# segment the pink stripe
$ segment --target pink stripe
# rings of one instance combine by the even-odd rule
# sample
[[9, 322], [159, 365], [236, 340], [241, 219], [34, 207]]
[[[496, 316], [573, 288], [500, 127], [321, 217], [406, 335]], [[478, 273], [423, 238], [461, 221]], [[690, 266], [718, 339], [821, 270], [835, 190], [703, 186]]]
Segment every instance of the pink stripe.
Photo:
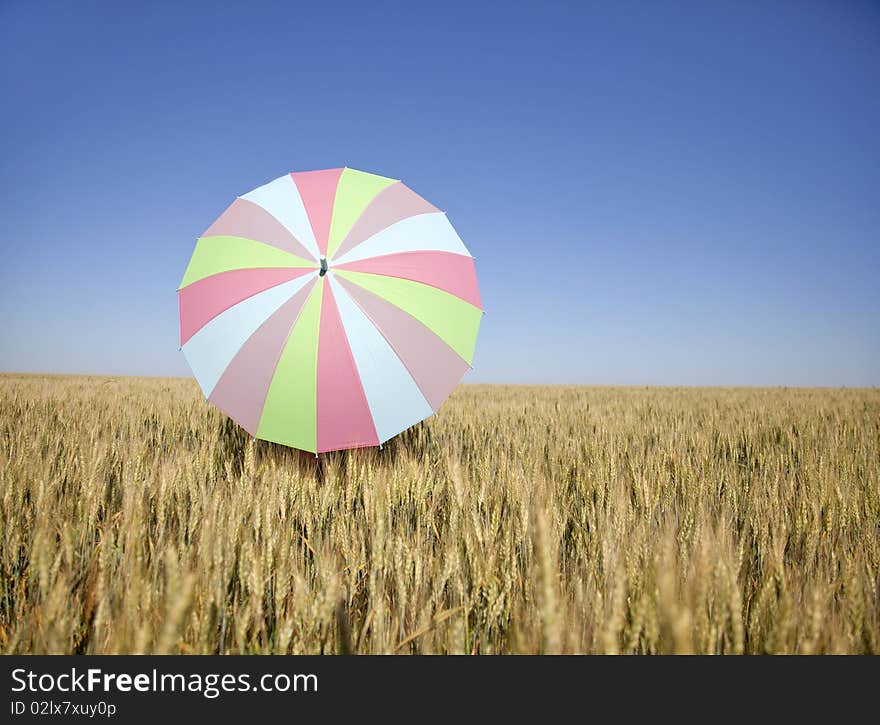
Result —
[[263, 268], [231, 270], [213, 275], [197, 281], [179, 290], [180, 330], [180, 346], [184, 344], [207, 323], [226, 310], [244, 300], [262, 291], [315, 271], [313, 268]]
[[265, 321], [245, 343], [225, 370], [211, 393], [209, 400], [233, 419], [252, 436], [256, 435], [268, 391], [281, 355], [290, 333], [298, 318], [315, 283], [316, 278], [310, 281]]
[[236, 236], [254, 240], [273, 246], [306, 259], [312, 259], [313, 255], [274, 217], [258, 205], [246, 199], [237, 198], [209, 228], [202, 236]]
[[299, 191], [311, 225], [321, 256], [325, 256], [327, 251], [329, 232], [338, 181], [343, 168], [318, 171], [290, 173]]
[[430, 405], [435, 412], [453, 390], [469, 367], [468, 363], [423, 324], [401, 309], [339, 275], [334, 280], [339, 282], [387, 340], [407, 369]]
[[380, 256], [338, 265], [335, 269], [356, 271], [401, 278], [418, 282], [441, 289], [460, 298], [481, 309], [481, 303], [473, 258], [448, 252], [430, 251], [414, 251]]
[[330, 285], [325, 282], [323, 292], [318, 350], [317, 396], [317, 448], [320, 452], [378, 445], [379, 441], [368, 405]]
[[370, 203], [342, 241], [333, 257], [338, 258], [378, 232], [401, 220], [412, 216], [440, 211], [438, 209], [411, 190], [400, 181], [383, 189]]

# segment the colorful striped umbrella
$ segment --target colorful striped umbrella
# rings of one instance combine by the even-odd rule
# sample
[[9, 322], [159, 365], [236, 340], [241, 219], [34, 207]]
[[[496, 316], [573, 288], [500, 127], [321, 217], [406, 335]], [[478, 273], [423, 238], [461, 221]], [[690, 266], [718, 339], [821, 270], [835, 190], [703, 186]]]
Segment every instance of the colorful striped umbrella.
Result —
[[436, 412], [471, 364], [482, 311], [473, 259], [444, 213], [396, 180], [348, 168], [287, 174], [236, 199], [198, 240], [178, 291], [181, 347], [206, 398], [255, 437], [315, 453], [378, 445]]

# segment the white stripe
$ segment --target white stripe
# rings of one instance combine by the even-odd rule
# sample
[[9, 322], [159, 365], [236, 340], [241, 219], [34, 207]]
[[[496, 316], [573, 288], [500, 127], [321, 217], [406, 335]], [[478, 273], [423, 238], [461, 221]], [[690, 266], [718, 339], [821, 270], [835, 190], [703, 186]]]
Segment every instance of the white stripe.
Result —
[[210, 396], [217, 382], [236, 354], [250, 337], [276, 310], [313, 279], [313, 275], [307, 274], [247, 298], [217, 316], [200, 329], [182, 348], [186, 358], [206, 398]]
[[464, 244], [443, 212], [438, 213], [420, 214], [401, 220], [370, 237], [339, 258], [332, 261], [333, 265], [337, 265], [387, 254], [414, 251], [442, 251], [471, 256]]
[[296, 184], [290, 175], [286, 175], [255, 189], [242, 197], [240, 197], [259, 205], [274, 217], [311, 253], [315, 260], [319, 259], [319, 253], [313, 230]]
[[432, 415], [433, 411], [408, 371], [384, 337], [343, 288], [334, 280], [332, 271], [327, 275], [336, 302], [380, 442], [385, 441], [409, 427]]

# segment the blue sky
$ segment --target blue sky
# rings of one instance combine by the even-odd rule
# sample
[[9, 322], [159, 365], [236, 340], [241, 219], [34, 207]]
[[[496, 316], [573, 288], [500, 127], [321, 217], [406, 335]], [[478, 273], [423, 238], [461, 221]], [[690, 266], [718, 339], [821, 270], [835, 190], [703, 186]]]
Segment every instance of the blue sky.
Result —
[[0, 274], [0, 370], [171, 375], [191, 374], [177, 348], [177, 287], [196, 238], [236, 196], [287, 172], [345, 165], [400, 179], [446, 211], [475, 257], [486, 311], [470, 381], [701, 385], [880, 385], [880, 6], [866, 2], [332, 3], [50, 3], [21, 1], [0, 5], [0, 72], [5, 110], [0, 116], [0, 239], [4, 260]]

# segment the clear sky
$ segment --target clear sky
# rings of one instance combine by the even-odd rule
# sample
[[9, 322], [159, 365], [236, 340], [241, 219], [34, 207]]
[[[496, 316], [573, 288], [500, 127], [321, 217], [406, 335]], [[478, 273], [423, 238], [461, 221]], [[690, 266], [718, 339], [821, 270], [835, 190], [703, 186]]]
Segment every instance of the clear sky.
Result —
[[190, 375], [178, 346], [176, 289], [197, 238], [236, 196], [290, 171], [348, 166], [400, 179], [445, 211], [476, 258], [485, 311], [471, 381], [611, 384], [880, 385], [880, 6], [870, 2], [640, 2], [228, 3], [55, 3], [6, 0], [0, 4], [0, 76], [4, 109], [0, 117], [1, 370], [170, 375]]

